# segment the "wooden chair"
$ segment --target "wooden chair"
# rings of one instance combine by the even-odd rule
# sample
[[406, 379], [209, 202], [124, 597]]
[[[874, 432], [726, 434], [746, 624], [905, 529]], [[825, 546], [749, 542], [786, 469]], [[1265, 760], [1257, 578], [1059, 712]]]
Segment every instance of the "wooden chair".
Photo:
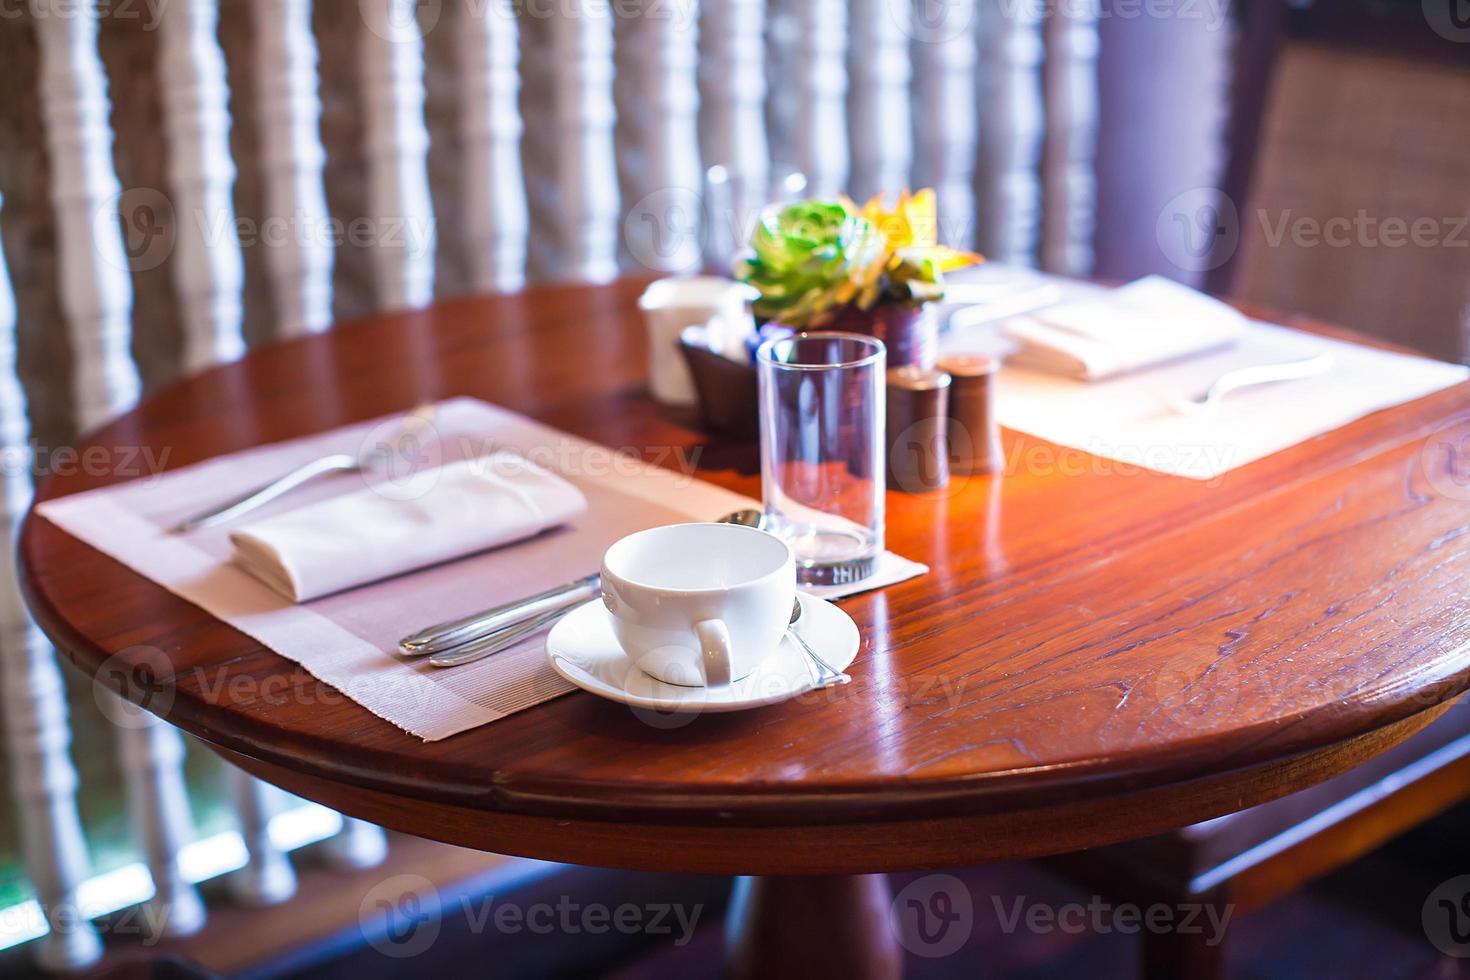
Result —
[[[1254, 214], [1291, 210], [1322, 222], [1349, 205], [1396, 215], [1394, 190], [1408, 184], [1423, 193], [1411, 201], [1436, 216], [1470, 215], [1470, 191], [1462, 181], [1470, 150], [1462, 127], [1440, 138], [1445, 119], [1463, 120], [1470, 105], [1470, 68], [1462, 45], [1429, 31], [1417, 3], [1402, 8], [1348, 4], [1294, 11], [1273, 1], [1248, 8], [1239, 50], [1230, 161], [1225, 178], [1225, 200], [1240, 202], [1240, 236], [1218, 239], [1210, 288], [1279, 309], [1300, 310], [1379, 333], [1387, 339], [1446, 357], [1464, 357], [1465, 304], [1470, 298], [1470, 249], [1400, 255], [1367, 245], [1338, 248], [1269, 243]], [[1152, 838], [1052, 860], [1050, 865], [1123, 902], [1232, 905], [1236, 916], [1250, 913], [1470, 796], [1470, 702], [1461, 702], [1418, 736], [1350, 773], [1276, 801]], [[1204, 934], [1172, 933], [1145, 937], [1145, 972], [1150, 976], [1206, 979], [1222, 973], [1224, 951]], [[1392, 152], [1406, 143], [1405, 119], [1416, 125], [1412, 152]]]
[[1377, 3], [1361, 0], [1289, 10], [1286, 3], [1272, 0], [1250, 6], [1241, 42], [1229, 160], [1223, 188], [1236, 213], [1238, 233], [1218, 237], [1208, 288], [1272, 308], [1298, 311], [1362, 330], [1449, 360], [1470, 360], [1470, 186], [1464, 181], [1470, 150], [1461, 121], [1470, 116], [1470, 32], [1451, 20], [1454, 3]]

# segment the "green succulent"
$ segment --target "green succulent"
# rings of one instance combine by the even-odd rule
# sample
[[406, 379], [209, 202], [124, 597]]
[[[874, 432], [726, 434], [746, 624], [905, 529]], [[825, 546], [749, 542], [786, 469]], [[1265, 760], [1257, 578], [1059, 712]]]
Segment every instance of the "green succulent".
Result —
[[845, 201], [812, 201], [795, 203], [763, 213], [750, 242], [754, 254], [737, 262], [736, 275], [756, 288], [760, 295], [752, 307], [756, 317], [795, 327], [816, 326], [829, 319], [837, 308], [854, 303], [868, 309], [881, 293], [889, 252], [886, 236]]

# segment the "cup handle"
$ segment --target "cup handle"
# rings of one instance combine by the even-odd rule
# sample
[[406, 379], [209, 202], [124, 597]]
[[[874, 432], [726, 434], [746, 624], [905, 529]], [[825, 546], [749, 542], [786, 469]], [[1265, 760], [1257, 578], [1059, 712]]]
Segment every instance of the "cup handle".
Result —
[[706, 687], [713, 688], [723, 687], [731, 683], [730, 637], [725, 624], [720, 619], [711, 619], [696, 623], [694, 628], [700, 642], [702, 653], [702, 663]]

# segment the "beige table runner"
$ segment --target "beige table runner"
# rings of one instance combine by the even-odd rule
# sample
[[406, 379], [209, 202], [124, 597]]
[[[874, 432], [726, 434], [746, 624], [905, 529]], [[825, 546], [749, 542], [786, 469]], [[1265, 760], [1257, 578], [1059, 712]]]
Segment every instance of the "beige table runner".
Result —
[[[310, 673], [386, 720], [426, 740], [436, 740], [497, 719], [572, 690], [545, 662], [542, 635], [480, 662], [444, 671], [394, 653], [398, 638], [414, 629], [527, 595], [595, 571], [607, 546], [625, 534], [659, 524], [711, 519], [758, 503], [686, 474], [664, 469], [470, 398], [442, 402], [434, 421], [435, 436], [411, 472], [381, 483], [385, 492], [413, 493], [435, 466], [499, 449], [514, 450], [568, 479], [586, 495], [590, 509], [583, 520], [523, 542], [295, 606], [231, 563], [227, 528], [204, 529], [177, 536], [165, 530], [183, 517], [243, 492], [317, 456], [335, 452], [357, 453], [365, 445], [386, 438], [395, 422], [380, 420], [229, 455], [160, 475], [46, 502], [36, 509], [46, 519], [306, 668]], [[303, 487], [258, 513], [276, 513], [363, 487], [363, 476], [343, 473]], [[882, 561], [881, 575], [844, 594], [920, 575], [926, 567], [889, 554]]]

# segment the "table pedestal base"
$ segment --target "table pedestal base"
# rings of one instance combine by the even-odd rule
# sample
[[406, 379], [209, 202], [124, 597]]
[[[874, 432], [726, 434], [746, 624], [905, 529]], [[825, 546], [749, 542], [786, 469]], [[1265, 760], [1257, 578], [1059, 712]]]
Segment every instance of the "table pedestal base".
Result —
[[892, 897], [885, 874], [864, 875], [739, 877], [736, 881], [730, 909], [727, 932], [729, 974], [734, 980], [781, 978], [804, 980], [830, 976], [853, 980], [893, 980], [902, 974], [902, 956], [890, 921]]

